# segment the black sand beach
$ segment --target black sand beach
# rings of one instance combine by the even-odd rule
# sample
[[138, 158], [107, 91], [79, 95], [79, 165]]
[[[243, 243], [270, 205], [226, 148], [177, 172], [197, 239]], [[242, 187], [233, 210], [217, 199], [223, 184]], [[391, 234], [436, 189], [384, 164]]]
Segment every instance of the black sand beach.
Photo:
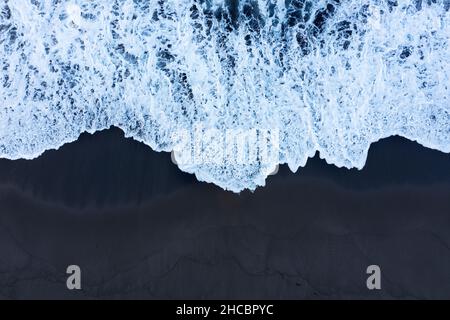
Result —
[[[450, 298], [450, 156], [399, 137], [388, 138], [372, 145], [366, 167], [362, 171], [337, 168], [316, 157], [294, 174], [283, 166], [278, 174], [269, 178], [265, 188], [239, 194], [228, 193], [213, 185], [197, 182], [194, 176], [183, 173], [170, 161], [170, 153], [155, 153], [145, 145], [123, 137], [122, 131], [113, 128], [93, 135], [83, 134], [78, 141], [64, 146], [57, 151], [49, 151], [33, 161], [0, 159], [0, 298], [11, 298], [257, 298]], [[69, 291], [66, 287], [66, 266], [78, 264], [82, 270], [82, 291]], [[380, 265], [382, 274], [382, 290], [369, 291], [366, 287], [366, 267], [372, 264]]]

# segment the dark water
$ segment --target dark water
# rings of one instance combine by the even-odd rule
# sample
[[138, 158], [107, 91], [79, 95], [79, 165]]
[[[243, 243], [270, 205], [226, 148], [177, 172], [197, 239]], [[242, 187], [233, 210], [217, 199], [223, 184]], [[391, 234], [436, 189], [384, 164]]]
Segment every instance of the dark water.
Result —
[[[336, 168], [315, 157], [295, 175], [283, 166], [278, 175], [270, 177], [265, 188], [237, 195], [223, 191], [214, 185], [197, 182], [193, 176], [181, 172], [171, 163], [169, 154], [152, 152], [149, 147], [124, 137], [120, 130], [112, 129], [91, 135], [85, 134], [76, 142], [31, 161], [0, 160], [0, 296], [4, 298], [355, 298], [450, 298], [450, 155], [435, 151], [398, 137], [389, 138], [372, 145], [366, 167], [361, 171]], [[372, 264], [380, 265], [382, 275], [382, 290], [370, 292], [366, 287], [366, 267]], [[82, 291], [66, 290], [66, 266], [78, 264], [82, 271]]]

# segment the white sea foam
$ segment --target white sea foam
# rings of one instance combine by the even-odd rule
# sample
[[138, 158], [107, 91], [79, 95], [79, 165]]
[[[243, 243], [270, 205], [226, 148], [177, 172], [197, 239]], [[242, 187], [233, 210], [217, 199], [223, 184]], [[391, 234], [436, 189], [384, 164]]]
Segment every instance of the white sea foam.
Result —
[[[84, 131], [92, 132], [112, 126], [121, 127], [127, 135], [147, 144], [157, 151], [176, 151], [179, 158], [188, 159], [200, 151], [202, 161], [181, 161], [178, 165], [182, 170], [196, 174], [197, 178], [236, 192], [264, 185], [266, 177], [278, 163], [287, 163], [294, 172], [318, 151], [321, 157], [338, 166], [363, 168], [370, 143], [392, 135], [400, 135], [434, 149], [450, 153], [450, 0], [343, 0], [339, 1], [271, 0], [166, 0], [1, 0], [0, 33], [0, 157], [12, 159], [37, 157], [43, 152], [75, 140]], [[252, 161], [235, 161], [235, 151], [221, 152], [220, 162], [216, 159], [227, 133], [232, 131], [277, 133], [277, 139], [258, 134], [253, 142], [236, 145], [239, 151], [253, 156]], [[206, 139], [195, 138], [199, 127], [215, 134]], [[180, 132], [196, 141], [180, 145]], [[266, 148], [251, 148], [262, 143]]]

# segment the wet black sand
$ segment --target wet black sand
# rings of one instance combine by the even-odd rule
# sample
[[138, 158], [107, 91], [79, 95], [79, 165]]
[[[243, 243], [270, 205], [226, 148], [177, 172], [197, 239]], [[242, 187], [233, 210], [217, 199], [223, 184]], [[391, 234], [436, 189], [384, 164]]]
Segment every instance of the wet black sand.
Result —
[[[278, 175], [269, 178], [267, 186], [252, 193], [232, 194], [210, 184], [196, 182], [193, 176], [181, 172], [170, 162], [170, 154], [153, 152], [149, 147], [124, 137], [120, 130], [112, 129], [91, 135], [85, 134], [76, 142], [31, 161], [0, 160], [0, 297], [5, 298], [388, 298], [450, 298], [450, 155], [422, 147], [416, 143], [397, 137], [382, 140], [371, 147], [367, 164], [363, 171], [336, 168], [315, 157], [295, 174], [282, 166]], [[78, 264], [82, 270], [82, 291], [67, 291], [65, 269], [69, 264]], [[380, 265], [382, 273], [382, 291], [369, 291], [366, 287], [366, 267], [372, 264]]]

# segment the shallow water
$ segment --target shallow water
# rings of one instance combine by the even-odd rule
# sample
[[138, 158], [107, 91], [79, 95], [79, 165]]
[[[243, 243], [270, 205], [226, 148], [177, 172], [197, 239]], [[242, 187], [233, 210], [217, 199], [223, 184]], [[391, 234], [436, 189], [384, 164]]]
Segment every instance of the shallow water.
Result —
[[[370, 143], [385, 137], [399, 135], [444, 152], [450, 152], [450, 74], [450, 16], [448, 0], [425, 1], [407, 0], [308, 1], [304, 0], [280, 1], [152, 1], [110, 0], [34, 1], [11, 0], [3, 4], [0, 19], [1, 98], [0, 119], [0, 157], [12, 159], [37, 157], [41, 153], [77, 139], [81, 132], [105, 129], [112, 125], [122, 128], [127, 134], [159, 151], [177, 150], [182, 171], [194, 173], [197, 178], [236, 192], [261, 186], [276, 164], [285, 162], [294, 172], [317, 152], [330, 163], [340, 166], [363, 168]], [[243, 146], [234, 136], [243, 133]]]

